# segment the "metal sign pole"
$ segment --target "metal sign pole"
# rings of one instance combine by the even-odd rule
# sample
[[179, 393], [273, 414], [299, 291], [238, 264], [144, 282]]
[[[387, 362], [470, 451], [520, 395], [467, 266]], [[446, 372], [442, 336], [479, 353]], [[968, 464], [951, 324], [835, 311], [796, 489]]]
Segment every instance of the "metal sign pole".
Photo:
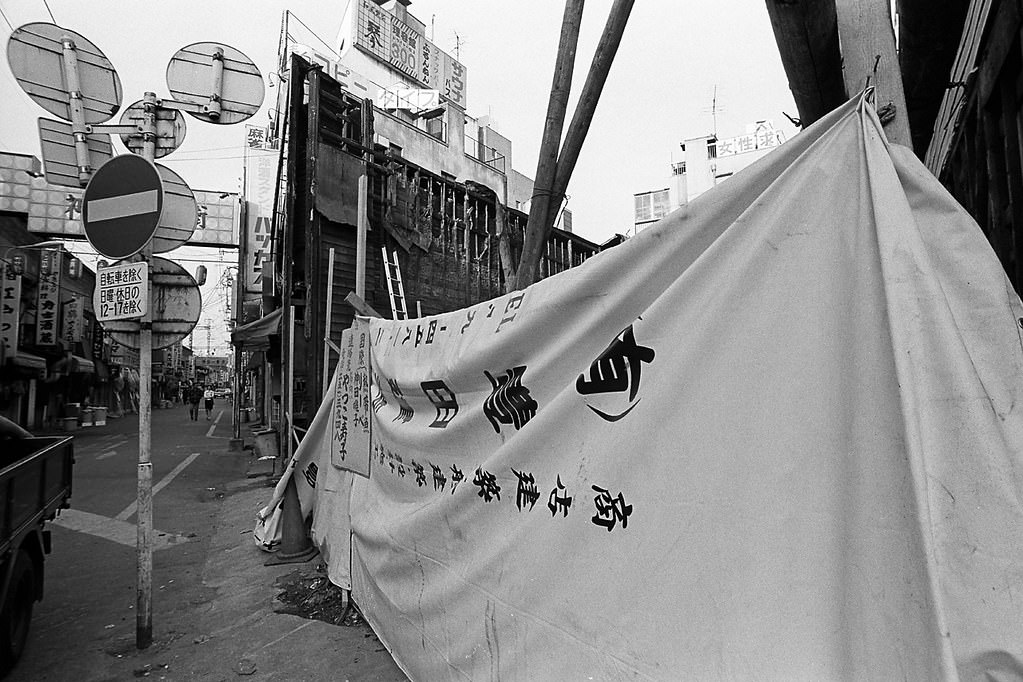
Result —
[[[152, 544], [153, 540], [152, 505], [151, 419], [152, 405], [152, 275], [147, 282], [146, 311], [140, 322], [140, 406], [137, 504], [137, 592], [136, 645], [138, 649], [148, 648], [152, 642]], [[155, 161], [156, 125], [156, 95], [148, 91], [145, 95], [145, 113], [143, 119], [143, 159]], [[143, 259], [148, 269], [153, 257], [152, 240], [143, 249]]]
[[61, 41], [69, 98], [69, 103], [79, 182], [84, 186], [88, 183], [92, 173], [86, 136], [86, 125], [78, 69], [76, 50], [74, 41], [69, 35], [61, 36]]

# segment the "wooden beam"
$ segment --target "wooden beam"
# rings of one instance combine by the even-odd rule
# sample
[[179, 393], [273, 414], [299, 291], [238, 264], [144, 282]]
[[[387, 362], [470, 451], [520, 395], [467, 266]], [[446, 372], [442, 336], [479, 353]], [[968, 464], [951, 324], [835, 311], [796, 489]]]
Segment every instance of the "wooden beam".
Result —
[[353, 291], [346, 296], [345, 301], [347, 303], [359, 314], [368, 317], [384, 318], [374, 309]]
[[558, 151], [569, 97], [583, 9], [584, 0], [566, 0], [565, 8], [553, 79], [538, 160], [522, 252], [514, 276], [505, 282], [508, 291], [524, 288], [536, 281], [536, 269], [549, 229], [545, 224], [549, 213], [550, 195], [555, 178]]
[[835, 0], [766, 0], [767, 8], [775, 38], [802, 126], [808, 126], [847, 100], [842, 74], [842, 58], [839, 45]]
[[879, 112], [890, 107], [894, 107], [894, 117], [889, 120], [882, 116], [888, 141], [913, 148], [902, 79], [891, 18], [889, 0], [835, 0], [835, 5], [842, 56], [845, 88], [850, 97], [872, 85], [875, 89], [875, 104]]

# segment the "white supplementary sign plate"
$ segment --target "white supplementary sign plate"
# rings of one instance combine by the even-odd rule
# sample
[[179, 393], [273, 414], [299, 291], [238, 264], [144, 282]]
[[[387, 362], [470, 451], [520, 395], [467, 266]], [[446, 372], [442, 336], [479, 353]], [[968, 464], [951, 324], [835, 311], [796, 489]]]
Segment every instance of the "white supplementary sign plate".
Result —
[[148, 265], [144, 262], [111, 266], [98, 269], [97, 284], [94, 295], [94, 308], [98, 321], [105, 321], [139, 318], [145, 315], [148, 304]]

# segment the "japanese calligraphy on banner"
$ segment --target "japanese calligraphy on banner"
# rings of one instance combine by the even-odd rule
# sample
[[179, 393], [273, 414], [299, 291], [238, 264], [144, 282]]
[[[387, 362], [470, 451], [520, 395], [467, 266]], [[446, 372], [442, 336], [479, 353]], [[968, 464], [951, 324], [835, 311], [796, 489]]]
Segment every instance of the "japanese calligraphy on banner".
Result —
[[59, 298], [62, 256], [61, 251], [52, 249], [45, 249], [40, 252], [40, 266], [37, 298], [36, 345], [45, 346], [51, 346], [60, 344], [60, 302]]
[[369, 462], [371, 447], [368, 323], [357, 321], [353, 328], [344, 331], [342, 335], [335, 387], [331, 450], [331, 462], [335, 467], [348, 470], [365, 476], [369, 476]]
[[62, 339], [65, 343], [68, 349], [73, 351], [76, 344], [83, 340], [84, 322], [84, 301], [77, 296], [75, 296], [63, 303]]
[[0, 264], [3, 269], [2, 291], [0, 291], [0, 341], [3, 347], [3, 358], [11, 358], [16, 356], [19, 343], [22, 277], [14, 272], [13, 268], [8, 264]]
[[[410, 679], [714, 679], [756, 676], [765, 679], [980, 679], [1023, 668], [1023, 618], [1005, 579], [1023, 575], [1023, 412], [1018, 407], [1023, 371], [1018, 323], [1023, 307], [984, 235], [908, 148], [887, 144], [881, 124], [865, 100], [853, 100], [740, 173], [616, 248], [528, 288], [460, 311], [411, 320], [369, 319], [372, 431], [369, 476], [323, 482], [330, 442], [311, 429], [296, 453], [296, 472], [320, 471], [299, 488], [314, 494], [315, 526], [337, 524], [339, 533], [318, 535], [331, 556], [350, 556], [352, 597]], [[318, 425], [336, 408], [332, 394], [312, 421]], [[344, 587], [345, 573], [329, 573]]]
[[438, 90], [445, 98], [464, 109], [466, 105], [466, 68], [416, 30], [386, 10], [370, 0], [359, 0], [357, 16], [353, 23], [355, 34], [353, 38], [356, 45], [371, 55], [431, 89]]

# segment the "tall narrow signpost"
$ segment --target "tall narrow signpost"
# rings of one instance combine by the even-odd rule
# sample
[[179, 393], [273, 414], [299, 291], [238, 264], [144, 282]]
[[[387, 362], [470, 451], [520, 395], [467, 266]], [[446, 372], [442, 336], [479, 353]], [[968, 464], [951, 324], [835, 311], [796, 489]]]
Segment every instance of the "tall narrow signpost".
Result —
[[[159, 224], [163, 209], [163, 186], [159, 171], [151, 159], [132, 155], [116, 156], [98, 169], [84, 191], [82, 215], [87, 238], [98, 252], [110, 258], [124, 259], [142, 252], [142, 262], [146, 270], [152, 257], [151, 241]], [[137, 648], [147, 648], [152, 640], [151, 596], [152, 582], [152, 529], [151, 390], [152, 320], [150, 279], [147, 275], [142, 314], [138, 324], [140, 354], [139, 432], [137, 515]], [[99, 273], [102, 282], [104, 272]]]
[[[263, 101], [263, 78], [254, 63], [238, 50], [216, 43], [194, 43], [175, 53], [167, 69], [168, 88], [177, 99], [164, 101], [151, 92], [124, 112], [120, 125], [103, 125], [120, 107], [121, 85], [113, 66], [96, 46], [77, 33], [53, 24], [33, 23], [16, 28], [8, 42], [8, 60], [19, 84], [38, 105], [71, 124], [40, 120], [47, 176], [70, 186], [84, 186], [82, 218], [86, 236], [97, 252], [105, 257], [135, 262], [98, 267], [94, 306], [97, 318], [120, 344], [139, 348], [140, 400], [137, 512], [137, 575], [136, 646], [142, 650], [152, 643], [152, 463], [151, 458], [152, 350], [171, 345], [187, 336], [197, 321], [202, 302], [195, 280], [177, 265], [152, 255], [172, 250], [189, 239], [196, 223], [196, 205], [190, 189], [176, 173], [155, 164], [155, 158], [171, 153], [184, 140], [185, 128], [180, 111], [210, 123], [231, 124], [245, 120], [257, 112]], [[131, 154], [110, 158], [110, 133], [120, 134]]]

